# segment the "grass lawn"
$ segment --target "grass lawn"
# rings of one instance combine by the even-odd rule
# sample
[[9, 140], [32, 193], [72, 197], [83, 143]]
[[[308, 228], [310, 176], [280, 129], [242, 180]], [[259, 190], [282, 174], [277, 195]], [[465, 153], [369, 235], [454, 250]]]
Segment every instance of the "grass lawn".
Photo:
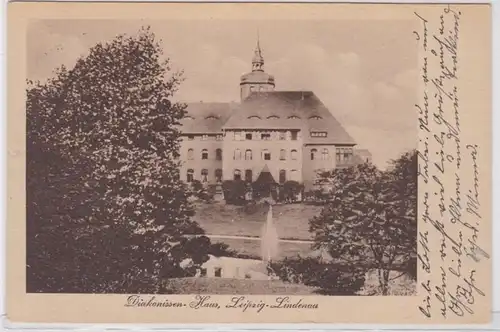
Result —
[[291, 295], [309, 295], [314, 294], [315, 288], [303, 285], [285, 283], [277, 280], [270, 281], [264, 280], [230, 279], [216, 278], [180, 278], [176, 279], [169, 279], [166, 286], [171, 289], [175, 294], [219, 294], [224, 295], [233, 294], [256, 295], [268, 294]]
[[[259, 237], [267, 216], [268, 208], [263, 206], [259, 206], [258, 211], [252, 214], [248, 214], [244, 211], [243, 207], [218, 203], [209, 204], [205, 203], [197, 203], [196, 208], [196, 214], [194, 218], [208, 234], [224, 235], [254, 236]], [[311, 239], [311, 235], [308, 230], [309, 226], [309, 219], [321, 212], [321, 206], [317, 206], [301, 204], [285, 204], [273, 206], [273, 220], [277, 230], [278, 236], [283, 239], [294, 239], [307, 240]]]

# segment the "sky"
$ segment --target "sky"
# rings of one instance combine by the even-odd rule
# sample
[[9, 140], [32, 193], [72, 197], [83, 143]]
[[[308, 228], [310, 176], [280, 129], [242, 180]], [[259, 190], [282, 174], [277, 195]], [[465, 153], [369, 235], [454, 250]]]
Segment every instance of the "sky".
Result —
[[417, 115], [414, 105], [417, 101], [418, 68], [417, 46], [412, 34], [414, 21], [380, 20], [263, 21], [247, 20], [166, 20], [159, 21], [143, 20], [44, 20], [31, 22], [27, 38], [27, 78], [42, 81], [52, 76], [55, 69], [63, 64], [70, 68], [97, 43], [110, 40], [119, 34], [135, 35], [142, 26], [149, 26], [161, 43], [166, 57], [170, 58], [174, 69], [183, 70], [185, 79], [175, 98], [186, 102], [201, 101], [214, 101], [218, 102], [239, 101], [239, 80], [241, 75], [251, 70], [251, 62], [258, 34], [265, 61], [265, 71], [275, 76], [277, 90], [309, 90], [314, 92], [341, 123], [358, 144], [358, 148], [369, 149], [373, 156], [373, 162], [384, 169], [388, 161], [417, 146]]

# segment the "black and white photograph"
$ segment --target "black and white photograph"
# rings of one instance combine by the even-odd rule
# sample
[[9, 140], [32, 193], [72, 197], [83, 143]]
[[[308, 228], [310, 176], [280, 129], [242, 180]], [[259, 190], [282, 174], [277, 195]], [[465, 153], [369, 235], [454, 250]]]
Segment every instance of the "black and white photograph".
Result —
[[417, 277], [417, 88], [418, 60], [415, 40], [401, 35], [414, 28], [416, 21], [334, 20], [310, 21], [221, 20], [203, 21], [179, 20], [37, 20], [30, 23], [27, 36], [26, 149], [26, 292], [33, 293], [162, 294], [250, 294], [346, 296], [415, 296]]
[[6, 296], [7, 320], [15, 325], [34, 323], [127, 324], [180, 324], [189, 330], [190, 324], [360, 324], [483, 324], [492, 320], [493, 276], [492, 121], [491, 5], [483, 4], [254, 3], [180, 3], [10, 2], [8, 15], [7, 154]]

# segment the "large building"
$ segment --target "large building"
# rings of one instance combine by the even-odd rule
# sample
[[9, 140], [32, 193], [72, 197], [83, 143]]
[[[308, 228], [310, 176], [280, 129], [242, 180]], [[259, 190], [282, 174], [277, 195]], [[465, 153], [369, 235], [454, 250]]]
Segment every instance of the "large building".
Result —
[[288, 180], [294, 180], [304, 184], [308, 189], [313, 185], [318, 171], [351, 165], [355, 160], [353, 147], [357, 144], [315, 94], [311, 91], [275, 91], [275, 78], [264, 71], [264, 60], [258, 41], [252, 63], [252, 71], [242, 76], [240, 82], [241, 103], [189, 103], [187, 109], [187, 115], [182, 122], [181, 158], [182, 162], [181, 179], [187, 182], [198, 180], [204, 183], [214, 184], [227, 180], [240, 179], [254, 182], [263, 170], [269, 171], [276, 182], [283, 183]]

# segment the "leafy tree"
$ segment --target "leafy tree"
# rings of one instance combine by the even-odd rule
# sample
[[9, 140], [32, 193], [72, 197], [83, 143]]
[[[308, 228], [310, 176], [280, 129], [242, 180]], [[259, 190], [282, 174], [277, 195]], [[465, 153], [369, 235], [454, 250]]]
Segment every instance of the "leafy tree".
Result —
[[334, 188], [327, 203], [319, 215], [310, 220], [310, 231], [315, 234], [315, 248], [325, 247], [334, 258], [346, 261], [351, 264], [364, 265], [366, 270], [378, 269], [380, 289], [383, 294], [388, 294], [389, 276], [390, 270], [401, 270], [411, 274], [415, 268], [417, 219], [416, 218], [417, 194], [417, 160], [415, 150], [403, 155], [392, 163], [392, 167], [387, 171], [381, 171], [371, 164], [367, 163], [343, 169], [337, 169], [330, 172], [329, 178]]
[[[202, 229], [190, 217], [195, 213], [187, 200], [188, 194], [184, 184], [179, 180], [179, 121], [185, 114], [185, 105], [170, 101], [182, 79], [181, 73], [172, 73], [169, 60], [161, 61], [162, 50], [150, 29], [143, 29], [135, 36], [119, 36], [110, 42], [97, 44], [69, 70], [63, 67], [55, 72], [55, 77], [44, 83], [28, 81], [27, 102], [27, 287], [29, 292], [156, 292], [161, 278], [176, 277], [185, 273], [175, 268], [193, 245], [204, 240], [198, 236], [185, 240], [185, 234], [203, 234]], [[199, 264], [205, 258], [201, 249], [196, 260]]]

